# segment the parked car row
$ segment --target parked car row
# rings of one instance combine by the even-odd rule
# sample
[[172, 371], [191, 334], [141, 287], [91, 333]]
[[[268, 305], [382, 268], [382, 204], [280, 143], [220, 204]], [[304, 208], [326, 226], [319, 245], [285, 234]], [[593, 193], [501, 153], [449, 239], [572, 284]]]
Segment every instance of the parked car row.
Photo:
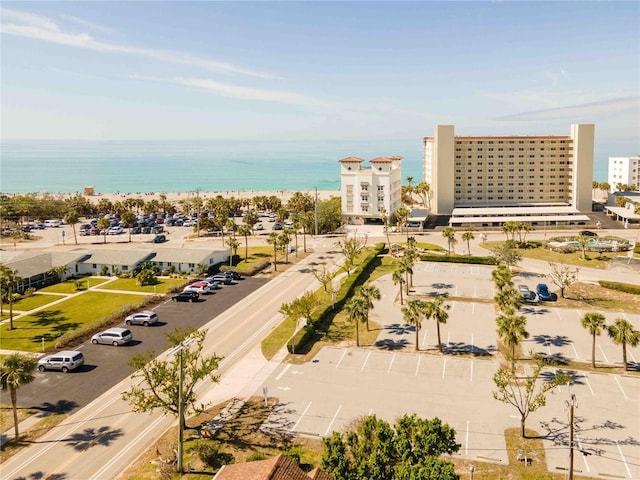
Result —
[[557, 300], [557, 294], [550, 292], [547, 285], [542, 283], [537, 285], [536, 292], [531, 291], [527, 285], [519, 285], [518, 288], [524, 303], [536, 303], [537, 301], [548, 302], [552, 302]]
[[241, 273], [234, 271], [225, 271], [195, 282], [185, 287], [182, 292], [180, 292], [172, 296], [172, 301], [179, 302], [193, 302], [198, 300], [200, 296], [212, 293], [215, 290], [221, 288], [221, 284], [228, 285], [232, 284], [234, 280], [239, 280], [241, 277]]

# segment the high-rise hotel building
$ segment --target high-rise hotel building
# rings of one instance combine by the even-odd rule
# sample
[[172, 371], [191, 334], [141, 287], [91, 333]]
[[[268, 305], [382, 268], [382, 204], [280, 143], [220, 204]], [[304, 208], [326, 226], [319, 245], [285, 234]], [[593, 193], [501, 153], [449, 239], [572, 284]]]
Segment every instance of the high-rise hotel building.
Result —
[[479, 224], [494, 225], [509, 220], [527, 220], [534, 223], [552, 220], [561, 223], [586, 222], [589, 218], [578, 213], [591, 212], [594, 150], [594, 124], [573, 124], [569, 136], [455, 136], [453, 125], [436, 125], [433, 137], [424, 137], [424, 179], [432, 186], [431, 213], [437, 215], [452, 215], [451, 224]]

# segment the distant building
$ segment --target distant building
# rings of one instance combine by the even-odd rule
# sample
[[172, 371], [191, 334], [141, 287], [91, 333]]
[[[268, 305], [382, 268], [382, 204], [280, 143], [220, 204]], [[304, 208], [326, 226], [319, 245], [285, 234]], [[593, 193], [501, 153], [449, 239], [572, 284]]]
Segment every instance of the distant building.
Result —
[[432, 194], [431, 213], [438, 215], [451, 215], [450, 225], [468, 225], [499, 226], [506, 221], [524, 221], [534, 224], [549, 222], [553, 224], [585, 223], [589, 217], [580, 214], [592, 210], [594, 124], [571, 125], [571, 134], [567, 136], [454, 136], [454, 125], [436, 125], [434, 136], [424, 138], [424, 180], [430, 184]]
[[640, 190], [640, 175], [639, 171], [640, 165], [640, 156], [636, 156], [634, 157], [609, 157], [608, 168], [608, 182], [613, 191], [622, 190], [616, 186], [619, 185], [627, 185], [627, 187], [635, 187], [636, 190]]
[[340, 160], [341, 168], [341, 184], [342, 216], [344, 221], [353, 224], [361, 224], [373, 219], [382, 219], [384, 211], [391, 219], [401, 204], [401, 156], [388, 157], [379, 157], [369, 161], [371, 167], [363, 167], [364, 160], [356, 157], [348, 157]]

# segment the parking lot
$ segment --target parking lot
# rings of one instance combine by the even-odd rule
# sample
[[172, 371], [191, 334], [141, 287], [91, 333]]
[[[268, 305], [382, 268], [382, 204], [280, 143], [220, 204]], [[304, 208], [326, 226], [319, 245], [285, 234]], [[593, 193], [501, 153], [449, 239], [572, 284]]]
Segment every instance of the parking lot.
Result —
[[[263, 427], [316, 436], [327, 436], [334, 430], [344, 430], [356, 418], [373, 413], [389, 422], [405, 412], [431, 417], [437, 416], [456, 429], [462, 447], [458, 455], [470, 460], [507, 463], [503, 430], [520, 427], [518, 411], [493, 399], [493, 376], [498, 367], [495, 354], [497, 342], [494, 305], [485, 300], [494, 296], [490, 267], [427, 263], [420, 263], [415, 267], [412, 294], [431, 295], [446, 294], [450, 297], [470, 297], [445, 302], [451, 306], [447, 323], [440, 326], [444, 355], [438, 353], [435, 322], [424, 321], [419, 333], [420, 353], [415, 353], [415, 327], [405, 324], [398, 300], [398, 288], [389, 275], [375, 280], [382, 297], [371, 312], [370, 318], [381, 325], [377, 341], [363, 348], [323, 348], [311, 362], [301, 365], [283, 365], [265, 384], [269, 395], [280, 399], [277, 408]], [[569, 425], [565, 403], [573, 392], [579, 403], [575, 418], [577, 447], [590, 455], [576, 453], [575, 468], [586, 475], [605, 478], [640, 478], [640, 377], [618, 374], [607, 374], [603, 372], [570, 372], [574, 377], [573, 386], [560, 386], [547, 399], [547, 406], [529, 416], [526, 426], [544, 435], [548, 470], [559, 472], [568, 465]], [[552, 304], [523, 308], [530, 337], [522, 346], [522, 352], [537, 351], [556, 357], [589, 363], [591, 356], [591, 336], [579, 323], [584, 311], [554, 308]], [[614, 345], [605, 333], [597, 340], [596, 359], [611, 364], [621, 365], [621, 347]], [[640, 330], [640, 315], [606, 313], [607, 323], [618, 317], [626, 318]], [[628, 347], [629, 362], [640, 360], [640, 347]], [[513, 281], [536, 285], [540, 277], [517, 278]]]

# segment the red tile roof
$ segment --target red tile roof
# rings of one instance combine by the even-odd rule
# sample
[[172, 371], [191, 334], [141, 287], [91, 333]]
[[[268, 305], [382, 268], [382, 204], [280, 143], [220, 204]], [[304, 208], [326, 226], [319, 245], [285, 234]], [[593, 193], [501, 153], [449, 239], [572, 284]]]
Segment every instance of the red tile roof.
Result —
[[340, 160], [338, 161], [341, 162], [363, 162], [364, 160], [357, 157], [350, 156], [352, 157], [347, 157]]
[[371, 162], [369, 163], [391, 163], [393, 160], [389, 158], [385, 157], [378, 157], [369, 161]]
[[327, 474], [317, 469], [312, 470], [308, 475], [287, 456], [280, 454], [270, 459], [258, 461], [228, 465], [225, 466], [215, 475], [214, 480], [319, 480], [332, 480]]

